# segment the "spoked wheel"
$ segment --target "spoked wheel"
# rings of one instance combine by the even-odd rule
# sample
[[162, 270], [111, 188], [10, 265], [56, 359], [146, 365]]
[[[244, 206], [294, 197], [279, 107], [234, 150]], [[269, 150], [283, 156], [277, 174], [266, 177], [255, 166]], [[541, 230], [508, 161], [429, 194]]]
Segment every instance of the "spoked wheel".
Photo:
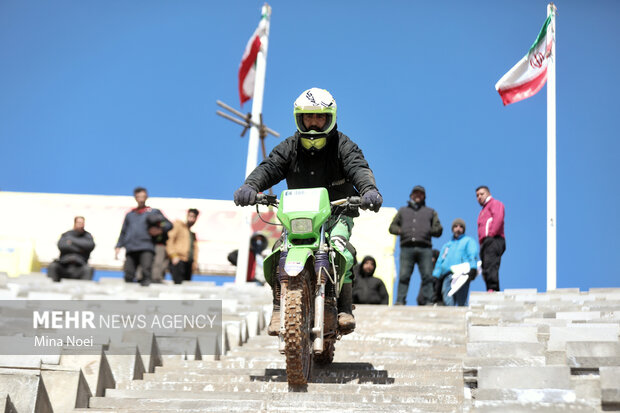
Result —
[[314, 362], [318, 364], [323, 365], [329, 364], [333, 362], [334, 355], [335, 349], [335, 339], [324, 339], [324, 344], [322, 352], [314, 355]]
[[297, 276], [289, 278], [288, 287], [286, 291], [285, 304], [285, 330], [284, 334], [286, 363], [286, 368], [288, 383], [292, 385], [303, 385], [307, 383], [311, 373], [312, 363], [312, 359], [311, 326], [313, 318], [311, 302], [311, 295], [309, 285], [309, 275], [306, 269]]

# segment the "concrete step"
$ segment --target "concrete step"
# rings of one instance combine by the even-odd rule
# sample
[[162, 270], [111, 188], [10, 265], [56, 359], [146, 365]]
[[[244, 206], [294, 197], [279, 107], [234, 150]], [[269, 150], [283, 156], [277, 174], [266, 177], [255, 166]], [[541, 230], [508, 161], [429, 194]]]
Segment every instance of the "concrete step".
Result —
[[[324, 382], [328, 383], [369, 382], [375, 383], [396, 382], [412, 382], [432, 384], [437, 380], [446, 379], [457, 379], [462, 380], [463, 374], [460, 370], [430, 371], [424, 367], [419, 369], [365, 370], [327, 370], [313, 369], [311, 378], [311, 382], [320, 383]], [[199, 372], [189, 371], [182, 371], [166, 372], [144, 375], [144, 381], [175, 382], [210, 381], [216, 379], [227, 381], [286, 381], [286, 369], [231, 369], [227, 370], [215, 369], [205, 369]]]
[[[307, 391], [301, 392], [260, 393], [246, 392], [184, 392], [164, 390], [144, 390], [138, 391], [109, 389], [109, 394], [104, 397], [91, 398], [89, 406], [98, 408], [105, 407], [126, 407], [129, 402], [133, 406], [139, 406], [147, 408], [158, 406], [163, 399], [172, 402], [194, 402], [207, 400], [232, 401], [258, 401], [300, 403], [318, 403], [317, 395]], [[335, 403], [375, 403], [379, 404], [406, 403], [421, 405], [432, 405], [436, 403], [457, 406], [462, 400], [462, 394], [460, 399], [457, 395], [447, 394], [419, 395], [407, 393], [401, 394], [371, 393], [367, 394], [334, 393], [320, 394], [320, 403], [328, 404]]]
[[[285, 382], [261, 382], [257, 381], [251, 382], [233, 383], [211, 382], [166, 382], [144, 381], [132, 381], [118, 385], [117, 390], [141, 391], [146, 390], [178, 391], [189, 392], [251, 392], [268, 393], [277, 392], [284, 393], [289, 392], [290, 386]], [[357, 384], [342, 383], [338, 384], [314, 383], [308, 384], [306, 388], [308, 392], [325, 394], [346, 392], [356, 394], [364, 394], [380, 392], [388, 394], [394, 393], [411, 394], [459, 394], [463, 392], [463, 382], [455, 377], [450, 384], [439, 385], [435, 383], [431, 384], [406, 385], [402, 384], [375, 384], [371, 383]], [[109, 391], [106, 396], [113, 395]]]
[[203, 413], [207, 411], [211, 413], [222, 413], [226, 412], [245, 413], [267, 412], [272, 413], [289, 413], [293, 411], [301, 411], [311, 413], [356, 412], [393, 413], [440, 412], [452, 412], [460, 410], [457, 405], [436, 403], [432, 404], [424, 403], [391, 403], [377, 404], [353, 402], [349, 403], [324, 402], [318, 401], [293, 403], [284, 401], [267, 402], [263, 401], [209, 400], [171, 400], [167, 403], [162, 400], [157, 402], [147, 403], [138, 402], [133, 408], [122, 407], [100, 408], [92, 407], [88, 409], [74, 409], [72, 413], [156, 413], [170, 411], [181, 413]]

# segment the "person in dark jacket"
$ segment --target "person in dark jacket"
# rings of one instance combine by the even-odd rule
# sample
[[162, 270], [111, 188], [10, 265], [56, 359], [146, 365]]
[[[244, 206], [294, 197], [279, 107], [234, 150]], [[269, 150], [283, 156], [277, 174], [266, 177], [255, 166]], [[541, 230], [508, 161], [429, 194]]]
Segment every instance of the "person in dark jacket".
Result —
[[[297, 132], [276, 146], [269, 155], [247, 178], [244, 183], [234, 194], [235, 204], [243, 206], [255, 204], [256, 194], [269, 188], [286, 178], [288, 189], [312, 188], [323, 187], [327, 189], [330, 201], [361, 194], [361, 207], [378, 212], [383, 200], [377, 188], [373, 173], [358, 146], [345, 135], [337, 130], [336, 119], [337, 106], [334, 99], [327, 90], [313, 88], [303, 92], [294, 103], [294, 115]], [[355, 327], [355, 320], [352, 313], [352, 302], [351, 269], [354, 260], [353, 255], [346, 246], [350, 237], [354, 213], [333, 213], [326, 227], [331, 228], [330, 239], [333, 247], [339, 249], [347, 259], [345, 280], [338, 302], [338, 320], [341, 331], [347, 333], [352, 332]], [[273, 313], [267, 334], [277, 335], [279, 330], [280, 290], [279, 283], [276, 279], [273, 286]]]
[[[158, 226], [156, 225], [149, 227], [147, 220], [150, 215], [163, 215], [159, 210], [146, 206], [146, 201], [148, 197], [147, 190], [141, 187], [134, 188], [134, 197], [137, 203], [137, 207], [131, 210], [125, 217], [116, 247], [114, 256], [118, 259], [121, 247], [125, 247], [125, 254], [126, 258], [124, 268], [124, 278], [126, 282], [133, 282], [135, 278], [138, 265], [141, 269], [142, 273], [141, 285], [148, 286], [151, 282], [151, 274], [155, 249], [153, 238], [163, 234], [163, 225]], [[168, 224], [172, 224], [166, 220]]]
[[373, 276], [376, 269], [376, 260], [371, 256], [365, 256], [361, 262], [353, 267], [354, 280], [353, 283], [353, 304], [382, 304], [387, 305], [389, 302], [389, 295], [382, 280]]
[[399, 209], [389, 228], [389, 233], [400, 236], [400, 262], [399, 279], [396, 302], [397, 305], [405, 305], [410, 279], [416, 262], [421, 276], [421, 284], [417, 299], [418, 305], [432, 305], [434, 301], [435, 282], [432, 273], [433, 269], [432, 260], [432, 246], [431, 237], [440, 237], [443, 230], [436, 211], [426, 206], [425, 201], [426, 194], [424, 187], [418, 185], [413, 188], [408, 205]]
[[85, 230], [85, 218], [77, 215], [74, 219], [74, 225], [73, 229], [62, 234], [58, 243], [58, 247], [60, 251], [60, 258], [49, 264], [48, 271], [48, 276], [58, 283], [63, 278], [90, 280], [93, 278], [94, 269], [88, 265], [89, 257], [95, 246], [93, 238], [89, 232]]
[[168, 240], [168, 232], [172, 229], [173, 225], [160, 211], [154, 210], [147, 218], [147, 226], [149, 233], [152, 237], [155, 251], [154, 256], [151, 274], [151, 281], [154, 283], [161, 283], [165, 277], [166, 272], [169, 266], [170, 262], [166, 249], [166, 244]]

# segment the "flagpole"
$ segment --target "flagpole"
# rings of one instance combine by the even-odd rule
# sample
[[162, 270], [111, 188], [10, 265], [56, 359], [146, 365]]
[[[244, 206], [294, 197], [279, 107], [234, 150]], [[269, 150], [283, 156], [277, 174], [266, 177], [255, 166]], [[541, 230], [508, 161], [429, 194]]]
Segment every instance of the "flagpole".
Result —
[[[252, 120], [256, 121], [251, 125], [248, 146], [248, 151], [245, 176], [246, 177], [254, 170], [257, 165], [258, 148], [260, 131], [259, 127], [256, 123], [260, 120], [262, 109], [266, 68], [266, 62], [271, 11], [271, 7], [266, 3], [262, 6], [261, 13], [266, 25], [264, 35], [260, 38], [261, 46], [256, 59], [256, 72], [254, 90], [252, 100]], [[243, 222], [239, 240], [241, 243], [238, 250], [237, 265], [235, 283], [245, 283], [247, 278], [249, 247], [250, 239], [252, 234], [251, 223], [253, 213], [251, 208], [245, 208], [242, 213], [243, 215]]]
[[555, 6], [551, 2], [547, 8], [547, 16], [552, 15], [551, 29], [552, 31], [552, 45], [551, 54], [547, 68], [547, 291], [556, 290], [557, 268], [557, 218], [556, 211], [557, 200], [556, 175], [556, 75], [555, 71], [556, 61], [556, 46], [555, 41], [556, 37], [555, 28]]

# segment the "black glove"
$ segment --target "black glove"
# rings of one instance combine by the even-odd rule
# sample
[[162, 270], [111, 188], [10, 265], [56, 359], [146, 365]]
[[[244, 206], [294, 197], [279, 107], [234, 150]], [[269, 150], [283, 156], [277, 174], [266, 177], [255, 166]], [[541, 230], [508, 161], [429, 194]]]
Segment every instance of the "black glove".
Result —
[[371, 189], [364, 194], [361, 199], [361, 209], [369, 209], [375, 212], [378, 212], [381, 206], [383, 201], [382, 197], [379, 192], [375, 189]]
[[471, 268], [468, 274], [469, 278], [469, 281], [473, 281], [476, 278], [477, 274], [477, 269], [475, 268]]
[[245, 184], [235, 191], [234, 196], [234, 201], [235, 205], [240, 206], [254, 205], [255, 203], [257, 192], [254, 188], [247, 184]]

